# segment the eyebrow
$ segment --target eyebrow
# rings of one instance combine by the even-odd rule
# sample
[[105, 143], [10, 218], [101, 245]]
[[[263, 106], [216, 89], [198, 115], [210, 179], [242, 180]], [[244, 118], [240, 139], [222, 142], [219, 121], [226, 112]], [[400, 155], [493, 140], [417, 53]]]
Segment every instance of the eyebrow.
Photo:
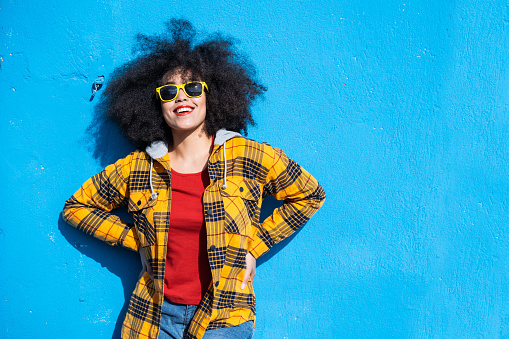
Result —
[[[188, 79], [184, 79], [183, 82], [185, 84], [191, 82], [198, 81], [202, 81], [196, 78], [186, 78]], [[176, 83], [172, 81], [168, 81], [163, 85], [176, 84]]]

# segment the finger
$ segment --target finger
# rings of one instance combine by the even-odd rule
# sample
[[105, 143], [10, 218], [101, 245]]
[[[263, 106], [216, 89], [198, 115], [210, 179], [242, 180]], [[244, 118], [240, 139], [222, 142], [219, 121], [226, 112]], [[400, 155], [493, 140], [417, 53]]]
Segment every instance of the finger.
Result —
[[142, 263], [142, 268], [140, 273], [138, 279], [142, 279], [141, 278], [145, 273], [146, 272], [147, 272], [145, 265]]
[[154, 278], [152, 269], [148, 262], [145, 262], [145, 268], [148, 273], [150, 278], [153, 280]]
[[146, 257], [145, 253], [141, 250], [140, 249], [139, 255], [140, 253], [140, 258], [142, 266], [142, 270], [140, 276], [140, 277], [146, 272], [148, 273], [150, 278], [153, 280], [154, 278], [152, 269]]
[[245, 289], [245, 287], [246, 287], [250, 277], [250, 270], [246, 269], [243, 280], [241, 286], [241, 290]]

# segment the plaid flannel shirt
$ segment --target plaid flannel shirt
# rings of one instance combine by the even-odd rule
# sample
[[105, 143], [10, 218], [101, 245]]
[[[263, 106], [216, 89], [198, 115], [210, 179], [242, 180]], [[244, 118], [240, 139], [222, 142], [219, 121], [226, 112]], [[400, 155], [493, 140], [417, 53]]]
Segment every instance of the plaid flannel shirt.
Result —
[[[234, 137], [220, 145], [215, 144], [208, 163], [210, 182], [203, 195], [203, 203], [207, 234], [207, 249], [212, 275], [212, 281], [191, 322], [187, 338], [201, 338], [207, 329], [235, 326], [255, 318], [255, 298], [251, 282], [243, 291], [240, 287], [246, 267], [245, 257], [248, 251], [257, 259], [275, 244], [293, 233], [307, 222], [323, 203], [325, 196], [323, 189], [312, 176], [284, 154], [282, 150], [241, 137]], [[171, 199], [171, 176], [169, 156], [166, 152], [153, 160], [153, 168], [151, 172], [151, 159], [147, 152], [137, 151], [119, 160], [88, 180], [65, 204], [63, 216], [68, 223], [112, 245], [120, 245], [145, 254], [153, 272], [153, 280], [146, 271], [140, 278], [134, 290], [122, 329], [122, 338], [157, 338], [160, 330], [160, 321], [163, 298], [164, 274]], [[285, 202], [260, 224], [259, 218], [262, 200], [267, 194]], [[108, 212], [122, 205], [127, 205], [134, 218], [134, 225], [126, 222]], [[151, 183], [158, 196], [151, 197]], [[226, 187], [223, 179], [226, 164]]]

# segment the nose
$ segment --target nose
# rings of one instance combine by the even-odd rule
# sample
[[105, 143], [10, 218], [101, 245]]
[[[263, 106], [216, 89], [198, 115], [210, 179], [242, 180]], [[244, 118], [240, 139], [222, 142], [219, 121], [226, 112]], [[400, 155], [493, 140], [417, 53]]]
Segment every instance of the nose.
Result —
[[182, 87], [178, 89], [177, 97], [175, 99], [176, 102], [187, 101], [188, 98]]

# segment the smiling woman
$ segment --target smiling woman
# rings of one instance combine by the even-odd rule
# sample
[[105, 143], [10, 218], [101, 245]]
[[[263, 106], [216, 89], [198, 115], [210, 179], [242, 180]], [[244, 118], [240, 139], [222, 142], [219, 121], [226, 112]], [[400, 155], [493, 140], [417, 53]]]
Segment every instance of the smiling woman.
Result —
[[[130, 140], [141, 149], [116, 162], [88, 180], [65, 204], [63, 217], [72, 225], [112, 245], [124, 246], [140, 253], [143, 269], [132, 297], [122, 330], [122, 338], [252, 338], [256, 309], [252, 282], [256, 272], [256, 260], [274, 245], [303, 226], [322, 204], [325, 197], [324, 191], [314, 178], [279, 149], [247, 139], [240, 134], [253, 122], [250, 110], [251, 102], [266, 89], [255, 81], [253, 68], [234, 52], [228, 39], [217, 37], [193, 46], [194, 32], [189, 22], [174, 20], [167, 26], [172, 35], [165, 37], [138, 36], [140, 57], [116, 71], [100, 102]], [[266, 219], [259, 221], [262, 199], [269, 195], [285, 202]], [[112, 214], [111, 210], [126, 204], [135, 221], [133, 226]]]

